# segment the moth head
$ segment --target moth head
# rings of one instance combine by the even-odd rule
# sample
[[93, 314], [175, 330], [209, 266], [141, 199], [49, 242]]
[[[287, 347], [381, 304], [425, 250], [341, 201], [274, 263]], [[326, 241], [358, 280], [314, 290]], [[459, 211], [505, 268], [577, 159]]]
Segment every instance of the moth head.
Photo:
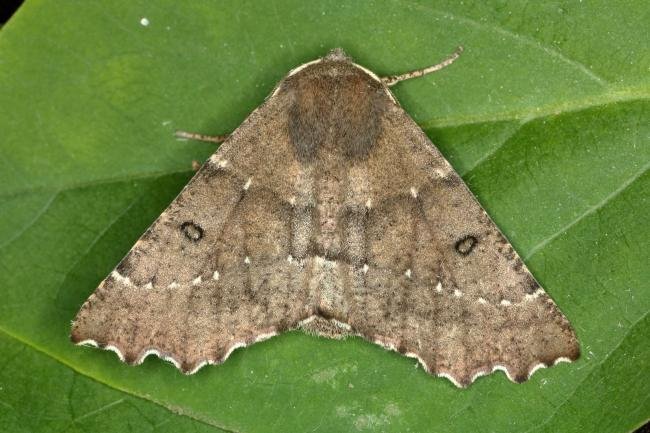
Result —
[[317, 156], [326, 143], [334, 143], [335, 148], [348, 158], [358, 160], [365, 159], [382, 131], [382, 113], [388, 108], [395, 105], [395, 101], [385, 84], [372, 72], [356, 64], [340, 49], [335, 49], [324, 57], [300, 66], [291, 71], [276, 89], [271, 98], [276, 97], [288, 106], [288, 117], [289, 135], [298, 159], [304, 163], [317, 160]]
[[324, 58], [323, 56], [322, 60], [333, 61], [344, 61], [351, 62], [352, 60], [345, 52], [342, 48], [333, 48]]
[[393, 96], [381, 79], [374, 73], [368, 69], [353, 62], [351, 57], [347, 55], [342, 48], [335, 48], [323, 57], [303, 64], [291, 70], [283, 80], [277, 86], [271, 96], [273, 96], [286, 89], [300, 84], [299, 83], [319, 81], [322, 86], [331, 87], [345, 80], [351, 81], [365, 82], [367, 86], [377, 92], [387, 96], [392, 102], [397, 103]]

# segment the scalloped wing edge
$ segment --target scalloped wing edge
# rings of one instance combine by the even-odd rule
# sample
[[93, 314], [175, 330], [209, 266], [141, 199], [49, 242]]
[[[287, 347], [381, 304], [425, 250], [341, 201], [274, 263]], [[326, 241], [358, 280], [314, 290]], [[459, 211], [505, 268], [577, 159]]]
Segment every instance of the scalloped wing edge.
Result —
[[[164, 353], [153, 347], [143, 350], [133, 362], [127, 362], [122, 352], [115, 344], [101, 344], [92, 339], [87, 339], [74, 343], [77, 345], [98, 348], [114, 352], [121, 361], [129, 365], [141, 365], [149, 355], [154, 355], [162, 360], [172, 364], [185, 375], [193, 375], [206, 365], [218, 365], [224, 363], [236, 349], [246, 347], [259, 342], [267, 340], [280, 334], [276, 332], [258, 334], [251, 342], [237, 341], [230, 346], [222, 358], [206, 358], [188, 370], [183, 369], [182, 364], [170, 354]], [[396, 352], [409, 358], [416, 359], [426, 373], [431, 375], [447, 379], [458, 388], [466, 388], [480, 378], [501, 370], [512, 383], [521, 383], [524, 381], [518, 381], [505, 365], [497, 364], [491, 367], [475, 372], [468, 383], [464, 384], [449, 372], [442, 371], [438, 372], [432, 370], [420, 356], [413, 352], [400, 352], [396, 346], [383, 337], [377, 337], [371, 339], [361, 334], [354, 332], [349, 324], [333, 319], [329, 319], [335, 325], [349, 331], [348, 335], [360, 337], [369, 342], [380, 346], [386, 350]], [[576, 361], [561, 355], [548, 364], [542, 362], [534, 365], [528, 371], [525, 381], [530, 379], [534, 373], [541, 369], [546, 368], [562, 363], [569, 363]], [[300, 321], [295, 329], [300, 329], [302, 324], [309, 322], [320, 316], [312, 315]]]
[[224, 356], [220, 358], [206, 358], [197, 364], [192, 368], [187, 370], [182, 367], [182, 363], [177, 360], [172, 354], [162, 352], [154, 347], [150, 347], [140, 352], [134, 361], [128, 362], [125, 358], [121, 350], [114, 344], [102, 344], [92, 339], [87, 339], [74, 343], [79, 346], [85, 346], [97, 348], [114, 352], [121, 361], [128, 365], [141, 365], [147, 357], [151, 355], [155, 355], [162, 360], [172, 364], [185, 375], [193, 375], [206, 365], [218, 365], [224, 363], [236, 349], [243, 348], [262, 341], [267, 340], [275, 336], [280, 335], [276, 332], [258, 334], [253, 341], [249, 343], [242, 341], [236, 341], [228, 348]]
[[525, 379], [520, 381], [517, 380], [515, 375], [512, 375], [506, 365], [496, 364], [483, 370], [480, 370], [474, 373], [469, 381], [465, 384], [458, 380], [452, 373], [443, 371], [438, 372], [432, 371], [425, 361], [418, 355], [413, 352], [409, 352], [401, 353], [393, 343], [389, 342], [385, 342], [378, 338], [370, 340], [361, 335], [357, 334], [367, 340], [382, 347], [387, 350], [396, 352], [410, 358], [416, 359], [425, 371], [430, 374], [447, 379], [459, 388], [466, 388], [476, 381], [478, 378], [489, 375], [497, 371], [502, 371], [511, 382], [516, 383], [522, 383], [530, 379], [535, 372], [541, 369], [550, 367], [564, 362], [569, 363], [576, 361], [567, 357], [561, 356], [555, 359], [549, 364], [541, 362], [532, 366], [528, 371]]

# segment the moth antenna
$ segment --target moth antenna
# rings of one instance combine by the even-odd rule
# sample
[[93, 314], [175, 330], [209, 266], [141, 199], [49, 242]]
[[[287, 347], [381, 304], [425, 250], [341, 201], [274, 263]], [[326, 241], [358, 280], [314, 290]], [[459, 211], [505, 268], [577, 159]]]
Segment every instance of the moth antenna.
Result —
[[460, 55], [463, 51], [463, 46], [458, 46], [456, 50], [451, 55], [441, 62], [435, 65], [398, 75], [383, 77], [381, 79], [384, 84], [389, 87], [406, 80], [423, 76], [440, 70], [452, 64]]
[[229, 136], [229, 134], [219, 135], [215, 136], [205, 135], [202, 134], [183, 131], [176, 131], [174, 135], [178, 138], [209, 142], [217, 143], [221, 143], [225, 141]]

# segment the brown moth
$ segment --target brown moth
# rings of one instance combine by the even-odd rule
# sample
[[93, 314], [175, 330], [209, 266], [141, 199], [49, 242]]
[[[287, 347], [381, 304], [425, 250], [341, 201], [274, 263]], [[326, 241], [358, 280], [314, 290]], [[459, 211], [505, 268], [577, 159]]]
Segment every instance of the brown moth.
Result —
[[[185, 373], [194, 373], [204, 365], [223, 363], [233, 350], [298, 327], [329, 337], [355, 335], [417, 359], [427, 372], [448, 378], [462, 388], [480, 376], [502, 369], [512, 381], [524, 382], [536, 369], [579, 358], [579, 345], [570, 325], [457, 174], [416, 123], [401, 108], [387, 86], [443, 68], [458, 57], [458, 52], [438, 65], [395, 77], [380, 78], [336, 49], [321, 59], [296, 67], [276, 87], [270, 97], [233, 132], [83, 305], [72, 326], [71, 341], [112, 350], [125, 362], [138, 365], [151, 353], [170, 361]], [[183, 133], [186, 137], [217, 141], [222, 138]]]

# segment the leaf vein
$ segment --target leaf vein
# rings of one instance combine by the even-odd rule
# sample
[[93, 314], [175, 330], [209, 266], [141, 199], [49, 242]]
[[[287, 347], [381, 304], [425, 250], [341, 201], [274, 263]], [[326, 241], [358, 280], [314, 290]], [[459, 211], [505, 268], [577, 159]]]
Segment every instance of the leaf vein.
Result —
[[56, 190], [50, 197], [32, 219], [28, 221], [26, 225], [24, 226], [13, 236], [0, 245], [0, 250], [1, 250], [8, 246], [18, 239], [38, 221], [45, 213], [50, 207], [53, 202], [60, 192], [60, 190]]
[[425, 5], [408, 2], [413, 6], [422, 10], [428, 10], [435, 14], [442, 16], [444, 18], [451, 18], [469, 25], [476, 28], [491, 30], [501, 35], [514, 39], [524, 45], [527, 45], [541, 50], [547, 55], [567, 64], [580, 71], [591, 80], [596, 82], [602, 86], [606, 86], [608, 82], [594, 72], [584, 64], [567, 56], [556, 48], [543, 44], [538, 40], [522, 34], [514, 32], [494, 23], [489, 25], [481, 23], [467, 16], [454, 14], [450, 12], [432, 7], [429, 5]]
[[206, 419], [203, 419], [188, 413], [172, 410], [163, 403], [144, 395], [140, 395], [130, 390], [102, 380], [83, 371], [70, 362], [65, 360], [27, 340], [16, 335], [1, 326], [0, 327], [0, 332], [7, 337], [20, 343], [25, 346], [46, 356], [70, 369], [76, 373], [88, 378], [100, 384], [124, 393], [132, 397], [148, 402], [153, 403], [167, 410], [173, 415], [188, 418], [194, 421], [216, 429], [223, 433], [240, 433], [234, 430], [228, 429]]
[[592, 367], [591, 371], [583, 377], [573, 390], [561, 404], [557, 406], [553, 412], [542, 422], [527, 430], [523, 433], [529, 433], [533, 431], [539, 431], [544, 426], [553, 420], [561, 408], [565, 406], [569, 401], [577, 392], [585, 381], [590, 377], [591, 377], [595, 370], [603, 365], [609, 358], [623, 343], [632, 330], [647, 317], [648, 313], [647, 311], [628, 328], [623, 336], [615, 346], [604, 356], [602, 360]]
[[[177, 170], [175, 171], [156, 171], [137, 173], [130, 175], [110, 177], [78, 182], [72, 182], [68, 185], [60, 186], [55, 190], [58, 194], [70, 191], [96, 186], [100, 186], [117, 183], [123, 183], [132, 181], [147, 180], [154, 180], [162, 177], [179, 174], [189, 173], [189, 170]], [[45, 192], [52, 189], [46, 186], [36, 186], [8, 193], [0, 193], [0, 199], [12, 198], [12, 197], [40, 192]]]
[[496, 146], [488, 151], [481, 157], [476, 160], [472, 166], [466, 169], [463, 173], [458, 173], [464, 178], [472, 172], [477, 169], [481, 166], [493, 156], [517, 134], [525, 125], [529, 121], [521, 121], [514, 129], [510, 131], [506, 131], [500, 138], [500, 143]]
[[532, 247], [524, 258], [524, 261], [527, 261], [533, 256], [551, 242], [569, 230], [585, 218], [596, 212], [603, 207], [610, 201], [623, 192], [646, 172], [650, 166], [650, 162], [644, 165], [640, 170], [624, 182], [617, 188], [597, 203], [588, 208], [574, 219], [546, 238], [540, 241], [539, 243]]
[[524, 107], [501, 112], [448, 116], [421, 122], [420, 126], [424, 129], [451, 127], [494, 122], [498, 122], [524, 119], [528, 122], [538, 119], [570, 112], [576, 112], [617, 103], [626, 103], [638, 101], [647, 101], [650, 96], [650, 90], [645, 87], [630, 87], [588, 96], [579, 99], [575, 98], [565, 101], [539, 106]]

